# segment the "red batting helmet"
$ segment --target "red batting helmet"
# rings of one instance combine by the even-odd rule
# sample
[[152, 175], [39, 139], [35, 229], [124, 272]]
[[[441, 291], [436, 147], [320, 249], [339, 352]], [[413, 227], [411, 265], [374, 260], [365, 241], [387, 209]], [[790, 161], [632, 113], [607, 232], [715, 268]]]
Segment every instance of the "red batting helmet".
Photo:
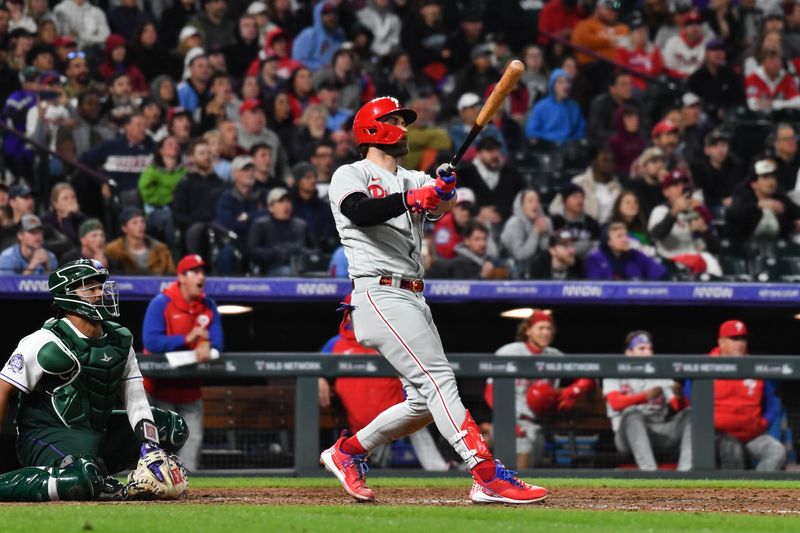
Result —
[[557, 407], [558, 399], [558, 395], [555, 389], [546, 381], [538, 381], [529, 387], [526, 394], [526, 400], [528, 405], [535, 415], [540, 416], [546, 416], [553, 413]]
[[357, 145], [368, 144], [394, 144], [400, 141], [405, 133], [401, 128], [380, 121], [380, 119], [391, 114], [400, 114], [405, 120], [407, 126], [417, 119], [417, 113], [401, 106], [398, 100], [392, 97], [380, 97], [372, 100], [361, 107], [354, 117], [353, 129]]

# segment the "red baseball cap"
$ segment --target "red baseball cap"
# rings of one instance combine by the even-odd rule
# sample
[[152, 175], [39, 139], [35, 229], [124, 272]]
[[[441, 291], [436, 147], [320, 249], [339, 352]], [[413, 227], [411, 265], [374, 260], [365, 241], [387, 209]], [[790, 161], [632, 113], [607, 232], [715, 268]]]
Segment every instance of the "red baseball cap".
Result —
[[552, 311], [548, 310], [538, 309], [534, 309], [532, 314], [527, 320], [529, 325], [531, 326], [539, 322], [548, 322], [553, 323]]
[[196, 254], [190, 254], [185, 256], [178, 262], [177, 267], [177, 274], [181, 275], [187, 272], [187, 271], [202, 267], [203, 268], [207, 267], [206, 263], [200, 255]]
[[239, 111], [240, 114], [246, 111], [251, 111], [261, 109], [261, 102], [257, 99], [249, 99], [240, 104]]
[[725, 322], [720, 326], [718, 338], [742, 337], [749, 335], [746, 326], [742, 321], [736, 320], [730, 320]]
[[691, 183], [691, 181], [688, 175], [679, 169], [675, 169], [669, 173], [664, 176], [661, 181], [661, 186], [663, 190], [673, 185], [681, 183], [687, 185]]
[[60, 36], [53, 41], [53, 46], [57, 48], [62, 47], [68, 48], [77, 46], [76, 40], [70, 35], [63, 35], [65, 36]]
[[661, 120], [652, 128], [651, 133], [651, 137], [654, 138], [662, 134], [671, 132], [678, 131], [678, 126], [672, 122], [668, 120]]
[[702, 24], [702, 18], [699, 11], [693, 8], [686, 16], [684, 24], [686, 25], [693, 24]]
[[168, 123], [171, 122], [175, 118], [179, 116], [186, 116], [191, 120], [192, 116], [191, 112], [187, 109], [179, 106], [177, 107], [173, 107], [168, 110], [166, 118]]

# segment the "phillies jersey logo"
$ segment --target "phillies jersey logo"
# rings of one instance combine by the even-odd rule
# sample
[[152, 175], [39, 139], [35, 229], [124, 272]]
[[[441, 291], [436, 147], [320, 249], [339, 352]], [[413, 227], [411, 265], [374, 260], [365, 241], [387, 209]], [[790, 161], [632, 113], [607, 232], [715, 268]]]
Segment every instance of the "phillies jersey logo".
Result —
[[387, 196], [386, 190], [379, 184], [381, 178], [371, 177], [369, 182], [368, 189], [370, 193], [373, 198], [383, 198]]

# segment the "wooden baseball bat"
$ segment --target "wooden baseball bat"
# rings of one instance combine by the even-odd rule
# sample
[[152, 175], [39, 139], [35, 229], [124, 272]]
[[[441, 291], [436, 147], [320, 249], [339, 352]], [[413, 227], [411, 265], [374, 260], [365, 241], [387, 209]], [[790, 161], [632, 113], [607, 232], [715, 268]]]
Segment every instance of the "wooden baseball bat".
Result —
[[451, 172], [456, 167], [465, 153], [482, 129], [490, 122], [504, 101], [507, 96], [514, 88], [517, 84], [523, 71], [525, 70], [524, 64], [518, 60], [513, 60], [509, 64], [498, 82], [484, 104], [479, 113], [475, 123], [466, 138], [449, 164]]

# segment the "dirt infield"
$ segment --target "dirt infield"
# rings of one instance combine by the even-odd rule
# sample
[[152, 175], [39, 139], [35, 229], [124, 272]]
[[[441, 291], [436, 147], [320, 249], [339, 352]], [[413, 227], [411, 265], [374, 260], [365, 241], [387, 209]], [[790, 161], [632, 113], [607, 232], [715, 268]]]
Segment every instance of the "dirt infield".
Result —
[[[710, 512], [800, 515], [800, 491], [780, 489], [691, 489], [560, 488], [552, 490], [547, 500], [539, 505], [549, 508], [590, 510]], [[192, 489], [186, 503], [221, 504], [225, 503], [279, 505], [359, 505], [340, 489], [324, 488], [261, 488], [257, 489]], [[438, 488], [387, 488], [376, 488], [378, 502], [360, 505], [410, 505], [461, 506], [472, 505], [468, 500], [468, 489]]]

